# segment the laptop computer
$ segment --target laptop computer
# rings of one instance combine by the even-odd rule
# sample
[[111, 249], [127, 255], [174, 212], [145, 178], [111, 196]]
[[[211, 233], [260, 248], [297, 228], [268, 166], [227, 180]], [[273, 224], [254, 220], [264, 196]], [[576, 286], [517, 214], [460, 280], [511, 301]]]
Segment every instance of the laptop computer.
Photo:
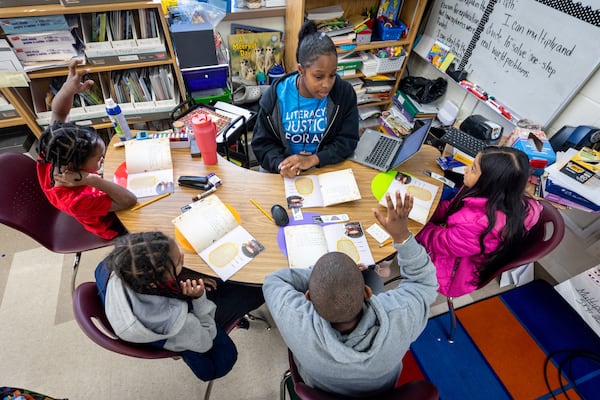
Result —
[[418, 152], [421, 148], [426, 138], [432, 123], [434, 119], [425, 119], [421, 120], [416, 120], [415, 125], [416, 129], [409, 135], [402, 139], [395, 137], [370, 129], [366, 129], [361, 137], [353, 155], [350, 159], [354, 161], [375, 169], [382, 171], [387, 171], [395, 168]]

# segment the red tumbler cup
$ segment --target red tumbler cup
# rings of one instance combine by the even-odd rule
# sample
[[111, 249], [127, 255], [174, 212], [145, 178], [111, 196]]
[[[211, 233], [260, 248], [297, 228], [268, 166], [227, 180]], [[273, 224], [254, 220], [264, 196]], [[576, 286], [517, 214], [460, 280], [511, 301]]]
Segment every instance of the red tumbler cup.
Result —
[[217, 164], [217, 160], [216, 125], [208, 115], [204, 113], [199, 113], [192, 118], [192, 124], [195, 138], [203, 160], [205, 165], [212, 165]]

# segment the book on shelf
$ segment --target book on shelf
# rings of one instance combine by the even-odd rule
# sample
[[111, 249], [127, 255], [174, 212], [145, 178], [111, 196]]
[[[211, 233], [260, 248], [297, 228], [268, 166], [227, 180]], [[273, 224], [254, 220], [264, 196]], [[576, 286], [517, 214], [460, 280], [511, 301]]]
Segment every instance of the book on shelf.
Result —
[[375, 263], [361, 224], [358, 221], [325, 225], [315, 224], [289, 225], [283, 228], [289, 265], [290, 268], [306, 268], [312, 266], [323, 255], [332, 251], [338, 251], [346, 254], [357, 263], [371, 265]]
[[352, 34], [356, 35], [354, 31], [354, 27], [349, 21], [349, 20], [343, 17], [342, 17], [332, 19], [315, 21], [318, 30], [325, 33], [333, 39], [338, 36]]
[[271, 68], [276, 64], [282, 65], [281, 31], [235, 34], [228, 35], [228, 47], [230, 55], [231, 76], [247, 80], [256, 81], [256, 74], [261, 72], [266, 75]]
[[[90, 63], [98, 65], [142, 61], [164, 60], [168, 58], [164, 41], [159, 32], [159, 23], [156, 9], [149, 8], [134, 10], [111, 11], [85, 14], [80, 14], [80, 23], [82, 34], [82, 39], [85, 44], [85, 54], [90, 59]], [[131, 57], [140, 54], [139, 58]], [[140, 56], [148, 53], [148, 56]]]
[[351, 33], [344, 34], [336, 36], [332, 36], [331, 38], [334, 45], [339, 46], [347, 44], [351, 44], [356, 38], [356, 33], [351, 32]]
[[[176, 238], [181, 235], [186, 242], [184, 247], [191, 246], [193, 249], [224, 282], [261, 253], [265, 247], [257, 241], [248, 231], [241, 226], [238, 213], [220, 200], [216, 193], [189, 205], [188, 210], [172, 220], [176, 230]], [[202, 221], [201, 225], [197, 221]]]
[[562, 171], [567, 164], [577, 155], [578, 150], [571, 148], [563, 153], [558, 153], [559, 159], [554, 163], [546, 168], [547, 176], [545, 190], [552, 193], [565, 197], [582, 205], [588, 208], [594, 209], [600, 206], [600, 178], [596, 175], [582, 182], [575, 177], [567, 174]]
[[[406, 193], [410, 193], [413, 197], [414, 201], [412, 210], [409, 214], [409, 218], [422, 224], [426, 224], [434, 200], [439, 188], [435, 185], [421, 180], [410, 174], [404, 172], [398, 171], [395, 177], [390, 184], [385, 193], [389, 193], [395, 207], [396, 197], [395, 193], [399, 190], [402, 201]], [[387, 207], [387, 202], [384, 194], [378, 203], [383, 206]]]
[[288, 208], [317, 207], [328, 206], [356, 200], [361, 198], [360, 192], [354, 175], [352, 169], [345, 169], [317, 175], [305, 175], [292, 178], [284, 178], [284, 182], [285, 192], [288, 204]]
[[327, 6], [316, 8], [311, 9], [306, 11], [306, 18], [310, 20], [317, 21], [327, 20], [337, 18], [343, 17], [344, 11], [340, 3], [335, 5]]
[[[577, 192], [570, 187], [569, 188], [556, 183], [549, 175], [542, 186], [544, 197], [563, 205], [573, 206], [573, 203], [578, 205], [586, 209], [596, 212], [600, 211], [600, 203], [595, 203]], [[564, 199], [564, 201], [557, 200], [556, 197]]]
[[358, 14], [354, 14], [347, 17], [347, 18], [350, 23], [354, 28], [354, 32], [358, 32], [357, 33], [366, 28], [368, 28], [367, 23], [367, 22], [371, 20], [370, 16], [367, 16]]
[[127, 174], [127, 189], [134, 193], [138, 198], [163, 194], [174, 190], [173, 168], [169, 138], [157, 138], [159, 139], [135, 140], [130, 140], [125, 142], [125, 154]]
[[398, 90], [395, 97], [397, 100], [397, 104], [403, 108], [414, 118], [428, 118], [437, 116], [439, 109], [435, 103], [425, 104], [420, 103], [413, 98], [399, 90]]

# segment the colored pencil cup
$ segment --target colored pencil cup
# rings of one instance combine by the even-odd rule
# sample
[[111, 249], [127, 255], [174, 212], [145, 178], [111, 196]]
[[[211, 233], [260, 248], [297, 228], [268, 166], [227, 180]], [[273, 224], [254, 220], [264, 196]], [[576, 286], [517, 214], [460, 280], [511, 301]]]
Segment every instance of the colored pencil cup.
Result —
[[208, 115], [203, 113], [199, 113], [192, 118], [192, 125], [196, 141], [205, 165], [212, 165], [217, 164], [217, 152], [216, 133], [217, 135], [216, 125]]

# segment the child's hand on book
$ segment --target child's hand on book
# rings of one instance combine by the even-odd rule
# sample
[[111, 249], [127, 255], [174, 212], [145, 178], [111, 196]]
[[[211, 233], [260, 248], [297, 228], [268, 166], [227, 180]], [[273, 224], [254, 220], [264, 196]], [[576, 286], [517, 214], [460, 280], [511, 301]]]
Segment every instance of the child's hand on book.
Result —
[[396, 191], [396, 204], [395, 208], [389, 193], [385, 194], [387, 206], [387, 213], [385, 217], [376, 209], [372, 209], [377, 220], [391, 236], [395, 243], [402, 243], [409, 237], [410, 233], [408, 229], [408, 217], [413, 205], [413, 197], [407, 192], [404, 197], [404, 201], [403, 202], [399, 191]]

